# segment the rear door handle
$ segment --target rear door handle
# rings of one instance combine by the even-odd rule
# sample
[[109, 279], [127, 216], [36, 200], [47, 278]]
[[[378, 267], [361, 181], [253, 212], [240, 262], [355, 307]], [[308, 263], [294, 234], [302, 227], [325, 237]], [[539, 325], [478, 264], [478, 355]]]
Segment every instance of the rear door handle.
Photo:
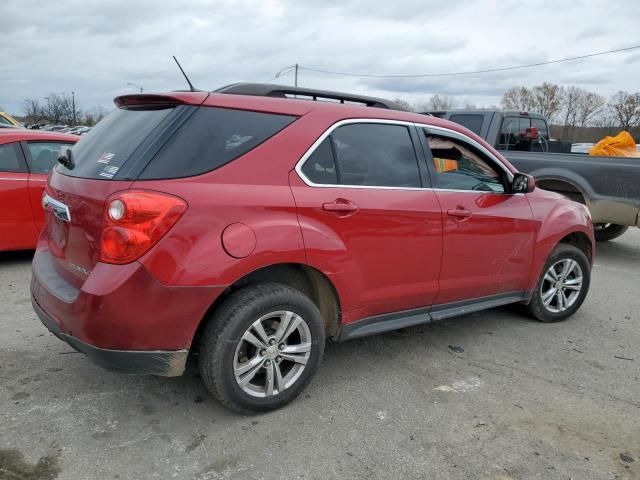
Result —
[[447, 210], [447, 214], [450, 216], [465, 218], [472, 216], [472, 212], [463, 208], [458, 208], [456, 209], [451, 209]]
[[322, 207], [325, 211], [338, 213], [341, 214], [355, 213], [358, 209], [358, 206], [352, 202], [348, 200], [339, 198], [333, 202], [329, 203], [323, 203]]

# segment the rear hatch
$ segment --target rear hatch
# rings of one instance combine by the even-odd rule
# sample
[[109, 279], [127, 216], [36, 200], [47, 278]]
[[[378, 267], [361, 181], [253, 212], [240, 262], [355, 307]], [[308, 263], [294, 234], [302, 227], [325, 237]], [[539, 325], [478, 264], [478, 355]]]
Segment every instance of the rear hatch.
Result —
[[[49, 181], [47, 194], [68, 208], [70, 218], [66, 219], [54, 213], [54, 208], [47, 208], [48, 242], [59, 274], [78, 289], [101, 258], [101, 235], [106, 221], [104, 214], [107, 199], [117, 192], [128, 189], [134, 181], [183, 178], [203, 174], [235, 160], [267, 140], [295, 121], [296, 116], [209, 106], [199, 107], [209, 94], [203, 92], [171, 96], [137, 95], [116, 98], [116, 104], [120, 107], [104, 119], [78, 142], [71, 151], [72, 168], [61, 164], [57, 165]], [[198, 105], [183, 104], [181, 96], [191, 95], [190, 100], [198, 99]], [[135, 189], [144, 188], [143, 182], [138, 182]]]
[[55, 202], [61, 202], [68, 210], [68, 216], [57, 214], [54, 208], [47, 208], [45, 213], [49, 248], [58, 274], [75, 287], [80, 288], [100, 258], [101, 236], [106, 199], [113, 193], [128, 189], [142, 168], [141, 163], [148, 161], [168, 135], [182, 124], [198, 107], [180, 104], [179, 100], [154, 95], [139, 95], [128, 97], [119, 97], [120, 107], [106, 117], [74, 146], [71, 152], [72, 167], [58, 164], [50, 177], [46, 193]]

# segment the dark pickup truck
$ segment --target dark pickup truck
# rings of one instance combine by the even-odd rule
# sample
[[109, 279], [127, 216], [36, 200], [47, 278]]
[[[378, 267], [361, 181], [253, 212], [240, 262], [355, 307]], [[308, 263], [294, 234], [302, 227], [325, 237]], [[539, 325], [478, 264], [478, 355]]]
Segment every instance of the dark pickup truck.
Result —
[[537, 185], [541, 188], [561, 193], [588, 206], [594, 222], [596, 239], [602, 241], [611, 240], [621, 235], [631, 226], [640, 226], [640, 158], [588, 156], [584, 154], [570, 153], [572, 144], [550, 139], [549, 128], [546, 119], [541, 115], [524, 112], [487, 110], [450, 110], [423, 113], [454, 121], [470, 129], [495, 147], [518, 169], [535, 177]]

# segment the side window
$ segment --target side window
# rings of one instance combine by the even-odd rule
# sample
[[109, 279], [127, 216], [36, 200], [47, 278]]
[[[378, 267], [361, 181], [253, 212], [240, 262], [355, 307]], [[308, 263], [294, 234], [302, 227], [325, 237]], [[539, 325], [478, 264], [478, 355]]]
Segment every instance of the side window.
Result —
[[479, 114], [454, 114], [456, 115], [451, 115], [449, 119], [454, 122], [460, 124], [477, 134], [480, 135], [484, 118], [484, 116]]
[[413, 187], [420, 187], [421, 183], [417, 160], [415, 152], [408, 128], [404, 126], [383, 124], [363, 123], [346, 125], [338, 128], [332, 134], [336, 152], [337, 165], [340, 184], [362, 186]]
[[538, 129], [538, 135], [546, 139], [549, 139], [549, 134], [547, 126], [547, 124], [543, 119], [535, 118], [531, 118], [532, 126]]
[[492, 161], [472, 146], [460, 141], [445, 137], [436, 136], [427, 134], [427, 142], [432, 154], [435, 174], [433, 175], [432, 182], [434, 187], [444, 189], [483, 191], [501, 193], [505, 191], [504, 184], [498, 170], [492, 166]]
[[74, 144], [69, 143], [53, 142], [28, 142], [27, 144], [31, 158], [28, 161], [31, 173], [47, 174], [56, 163], [59, 153], [60, 147], [70, 147]]
[[331, 140], [328, 136], [315, 150], [303, 165], [302, 170], [303, 174], [312, 182], [316, 184], [337, 184], [338, 180], [331, 143]]
[[0, 172], [22, 173], [27, 171], [21, 159], [22, 156], [17, 143], [6, 144], [0, 145]]
[[10, 125], [14, 125], [11, 122], [2, 115], [0, 115], [0, 124]]
[[503, 121], [499, 142], [502, 146], [511, 148], [513, 146], [518, 142], [520, 125], [519, 124], [519, 117], [506, 117]]

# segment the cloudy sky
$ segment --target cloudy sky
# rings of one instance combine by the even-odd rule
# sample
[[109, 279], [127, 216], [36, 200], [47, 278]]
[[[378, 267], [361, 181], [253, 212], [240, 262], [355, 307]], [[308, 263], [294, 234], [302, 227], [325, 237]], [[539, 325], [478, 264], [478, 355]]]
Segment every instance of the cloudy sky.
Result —
[[[200, 0], [177, 2], [154, 0], [56, 0], [0, 0], [0, 107], [20, 115], [25, 98], [42, 98], [53, 92], [74, 92], [82, 109], [100, 105], [111, 108], [113, 97], [136, 90], [127, 83], [139, 84], [146, 91], [161, 91], [185, 88], [185, 83], [170, 56], [176, 54], [197, 88], [212, 89], [237, 81], [293, 82], [292, 71], [274, 80], [275, 73], [292, 64], [328, 70], [380, 74], [425, 74], [466, 71], [538, 62], [640, 44], [640, 0], [601, 1], [597, 0], [476, 1], [470, 0]], [[418, 101], [435, 93], [455, 95], [462, 106], [466, 102], [484, 105], [498, 103], [502, 92], [514, 85], [532, 85], [545, 81], [566, 85], [575, 84], [608, 96], [619, 90], [640, 91], [640, 49], [630, 52], [529, 69], [470, 76], [411, 79], [387, 79], [332, 76], [300, 70], [300, 85]]]

